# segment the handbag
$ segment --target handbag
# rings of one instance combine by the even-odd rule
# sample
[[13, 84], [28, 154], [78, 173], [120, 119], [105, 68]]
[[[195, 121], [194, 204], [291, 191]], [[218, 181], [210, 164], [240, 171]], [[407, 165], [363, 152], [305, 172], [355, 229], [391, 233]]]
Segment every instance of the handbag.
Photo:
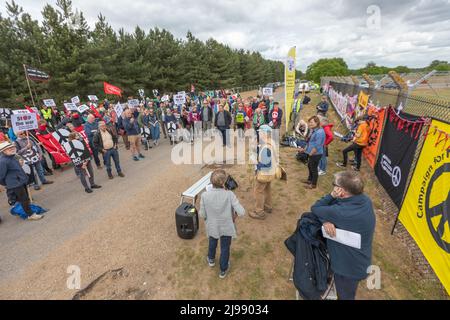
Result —
[[234, 178], [230, 175], [228, 175], [228, 177], [225, 183], [225, 187], [227, 191], [228, 190], [232, 191], [238, 188], [238, 184]]

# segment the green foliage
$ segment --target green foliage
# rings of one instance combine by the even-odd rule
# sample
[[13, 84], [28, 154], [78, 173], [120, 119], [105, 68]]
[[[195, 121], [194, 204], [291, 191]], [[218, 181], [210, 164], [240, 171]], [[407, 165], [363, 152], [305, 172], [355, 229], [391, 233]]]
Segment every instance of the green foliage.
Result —
[[320, 84], [320, 78], [326, 76], [346, 76], [350, 74], [350, 70], [345, 62], [342, 58], [333, 58], [331, 59], [321, 59], [310, 65], [307, 69], [306, 74], [306, 78]]
[[74, 9], [70, 0], [58, 0], [55, 7], [47, 4], [42, 10], [43, 20], [41, 25], [12, 0], [6, 3], [7, 17], [0, 16], [0, 92], [0, 106], [5, 107], [13, 107], [25, 103], [31, 104], [31, 99], [24, 74], [23, 64], [27, 64], [46, 72], [52, 77], [48, 83], [32, 83], [33, 93], [41, 99], [54, 97], [59, 104], [77, 94], [84, 100], [88, 94], [95, 94], [103, 98], [103, 80], [123, 88], [125, 96], [136, 95], [138, 89], [143, 88], [148, 94], [154, 89], [165, 92], [189, 90], [192, 83], [198, 90], [209, 89], [217, 89], [265, 84], [271, 82], [284, 81], [284, 63], [265, 59], [257, 52], [235, 50], [212, 39], [204, 42], [194, 37], [191, 32], [187, 33], [186, 39], [177, 39], [167, 30], [155, 28], [147, 32], [138, 27], [131, 34], [122, 30], [114, 31], [101, 13], [93, 30], [89, 28], [82, 12]]

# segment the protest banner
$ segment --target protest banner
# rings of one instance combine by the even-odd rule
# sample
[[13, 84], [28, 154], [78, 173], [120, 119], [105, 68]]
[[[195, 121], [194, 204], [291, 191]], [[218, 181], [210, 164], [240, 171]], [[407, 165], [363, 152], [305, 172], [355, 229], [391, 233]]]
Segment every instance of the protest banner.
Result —
[[370, 134], [369, 139], [368, 146], [363, 149], [363, 154], [372, 169], [375, 167], [376, 162], [378, 154], [378, 151], [380, 143], [385, 119], [386, 109], [383, 108], [379, 110], [376, 110], [375, 107], [369, 107], [368, 112], [369, 110], [369, 114], [370, 120], [369, 118]]
[[262, 92], [264, 96], [273, 96], [273, 88], [268, 87], [264, 87], [266, 88], [263, 88]]
[[436, 120], [432, 120], [424, 143], [399, 215], [399, 219], [415, 241], [430, 264], [439, 279], [450, 295], [450, 176], [450, 125]]
[[52, 99], [44, 99], [43, 102], [45, 106], [50, 107], [56, 107], [56, 104], [54, 100]]
[[11, 117], [11, 121], [13, 129], [15, 132], [20, 131], [25, 131], [34, 130], [38, 128], [38, 123], [37, 114], [28, 112], [25, 114], [13, 114]]

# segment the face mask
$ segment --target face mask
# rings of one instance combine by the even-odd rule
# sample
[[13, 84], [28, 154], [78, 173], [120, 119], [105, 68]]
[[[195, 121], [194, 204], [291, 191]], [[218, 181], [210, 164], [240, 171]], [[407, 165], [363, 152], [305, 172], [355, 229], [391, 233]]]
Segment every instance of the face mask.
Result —
[[46, 125], [40, 125], [39, 128], [40, 131], [45, 131], [47, 127]]

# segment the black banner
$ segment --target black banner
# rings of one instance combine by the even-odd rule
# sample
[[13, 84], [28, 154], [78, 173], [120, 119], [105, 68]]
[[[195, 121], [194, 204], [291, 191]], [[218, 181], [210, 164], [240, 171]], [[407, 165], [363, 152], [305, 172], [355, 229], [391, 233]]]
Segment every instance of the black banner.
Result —
[[412, 164], [417, 147], [420, 133], [425, 122], [423, 119], [406, 114], [397, 115], [391, 107], [386, 114], [387, 119], [380, 146], [379, 156], [375, 168], [375, 173], [379, 181], [399, 209], [401, 207], [408, 176], [411, 169]]
[[50, 78], [50, 76], [46, 73], [35, 68], [29, 66], [25, 66], [26, 74], [28, 78], [29, 79], [33, 81], [48, 81]]

